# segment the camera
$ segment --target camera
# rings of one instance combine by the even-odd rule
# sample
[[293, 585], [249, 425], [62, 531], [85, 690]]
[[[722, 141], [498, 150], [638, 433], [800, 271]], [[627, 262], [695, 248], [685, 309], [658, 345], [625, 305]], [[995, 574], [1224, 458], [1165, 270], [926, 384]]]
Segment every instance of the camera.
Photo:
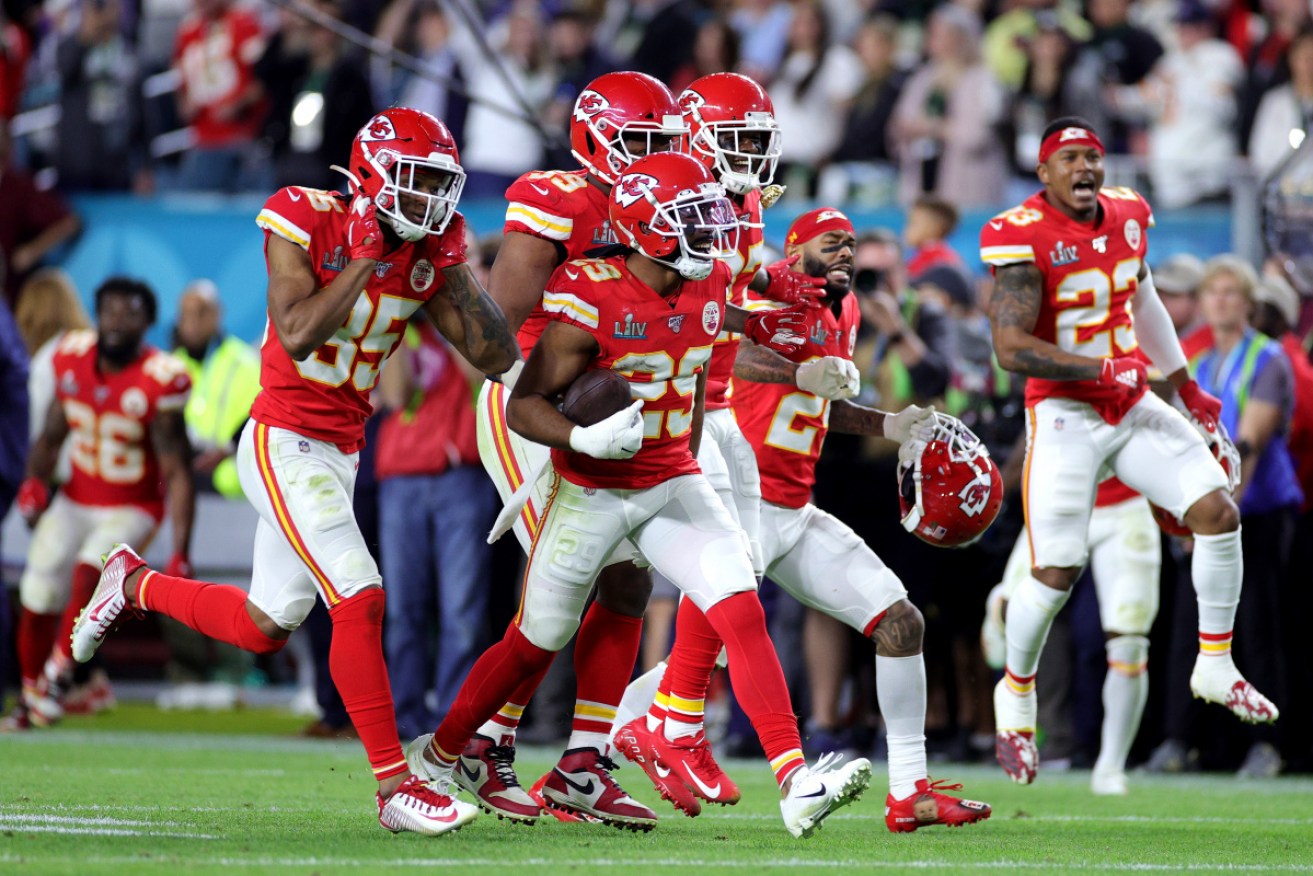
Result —
[[888, 283], [887, 271], [871, 268], [858, 268], [853, 275], [852, 286], [858, 292], [864, 294], [871, 294], [883, 287], [887, 287]]

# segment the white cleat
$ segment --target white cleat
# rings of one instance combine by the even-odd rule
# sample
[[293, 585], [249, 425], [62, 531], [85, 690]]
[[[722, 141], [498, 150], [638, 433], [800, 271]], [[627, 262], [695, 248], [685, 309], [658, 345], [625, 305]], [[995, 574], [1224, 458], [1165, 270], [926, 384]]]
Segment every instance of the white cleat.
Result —
[[477, 807], [459, 800], [438, 786], [426, 783], [419, 776], [411, 775], [385, 802], [381, 795], [377, 796], [380, 824], [393, 833], [407, 831], [434, 836], [457, 830], [474, 819], [478, 813]]
[[999, 681], [994, 692], [994, 700], [996, 720], [996, 758], [1012, 780], [1019, 784], [1030, 784], [1036, 779], [1039, 762], [1038, 750], [1035, 742], [1035, 729], [1037, 721], [1037, 698], [1033, 692], [1023, 696], [1015, 695], [1008, 686], [1006, 678]]
[[1244, 722], [1253, 724], [1274, 722], [1280, 717], [1277, 707], [1244, 678], [1229, 657], [1208, 657], [1200, 655], [1197, 660], [1189, 683], [1194, 696], [1223, 706]]
[[77, 662], [85, 663], [92, 657], [103, 641], [105, 636], [128, 606], [124, 590], [124, 582], [131, 573], [145, 566], [144, 562], [128, 545], [120, 544], [115, 546], [105, 558], [104, 568], [92, 597], [75, 622], [72, 632], [72, 655]]
[[1127, 778], [1124, 770], [1119, 768], [1106, 768], [1096, 765], [1091, 774], [1091, 792], [1098, 796], [1126, 796], [1128, 792]]
[[794, 838], [809, 838], [821, 825], [824, 819], [837, 810], [859, 799], [869, 784], [871, 768], [870, 762], [865, 757], [839, 763], [839, 755], [825, 754], [814, 767], [803, 766], [793, 774], [790, 790], [780, 803], [781, 812], [786, 828]]
[[448, 779], [452, 773], [450, 769], [445, 770], [428, 759], [425, 755], [434, 735], [430, 733], [418, 736], [405, 747], [405, 759], [412, 774], [430, 782]]

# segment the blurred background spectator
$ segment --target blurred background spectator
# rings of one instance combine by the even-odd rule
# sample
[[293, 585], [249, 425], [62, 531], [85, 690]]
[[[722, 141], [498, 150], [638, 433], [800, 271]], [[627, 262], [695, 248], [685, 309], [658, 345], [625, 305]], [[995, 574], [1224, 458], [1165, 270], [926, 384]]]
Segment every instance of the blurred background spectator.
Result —
[[390, 56], [380, 54], [371, 56], [370, 74], [375, 104], [380, 107], [396, 105], [414, 107], [431, 113], [445, 122], [458, 143], [463, 143], [468, 100], [464, 92], [468, 78], [452, 43], [452, 26], [447, 14], [436, 0], [392, 0], [380, 18], [375, 36], [384, 43], [418, 59], [426, 75], [421, 75], [393, 65]]
[[1282, 161], [1303, 143], [1313, 122], [1313, 28], [1305, 28], [1292, 38], [1286, 53], [1289, 81], [1266, 92], [1259, 102], [1249, 138], [1249, 154], [1255, 173], [1262, 177], [1270, 175]]
[[33, 177], [10, 161], [10, 139], [7, 125], [0, 122], [0, 206], [0, 274], [3, 278], [4, 297], [8, 306], [14, 305], [24, 280], [54, 249], [77, 234], [82, 226], [78, 217], [58, 194], [40, 189]]

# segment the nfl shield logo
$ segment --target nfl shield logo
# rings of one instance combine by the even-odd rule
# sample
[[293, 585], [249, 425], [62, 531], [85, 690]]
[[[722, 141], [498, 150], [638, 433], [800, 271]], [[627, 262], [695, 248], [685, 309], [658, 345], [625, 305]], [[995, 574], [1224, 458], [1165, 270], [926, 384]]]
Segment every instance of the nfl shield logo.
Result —
[[308, 453], [310, 450], [310, 446], [308, 441], [304, 440], [298, 440], [298, 448], [299, 452], [304, 453]]
[[680, 332], [685, 315], [673, 316], [668, 318], [668, 326], [671, 331], [676, 334]]

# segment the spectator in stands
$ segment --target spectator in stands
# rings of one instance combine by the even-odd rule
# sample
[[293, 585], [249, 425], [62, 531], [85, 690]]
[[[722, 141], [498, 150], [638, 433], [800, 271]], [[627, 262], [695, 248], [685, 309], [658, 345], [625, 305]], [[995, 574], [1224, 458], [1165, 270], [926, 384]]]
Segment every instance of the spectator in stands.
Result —
[[1301, 145], [1310, 131], [1310, 124], [1313, 120], [1313, 28], [1307, 28], [1299, 32], [1290, 43], [1285, 57], [1291, 81], [1267, 91], [1258, 105], [1249, 140], [1249, 156], [1255, 171], [1261, 179], [1268, 177], [1285, 158]]
[[[14, 316], [30, 359], [28, 394], [30, 404], [29, 439], [34, 442], [45, 425], [45, 419], [55, 395], [56, 385], [53, 358], [58, 343], [69, 331], [90, 329], [91, 324], [70, 277], [60, 269], [51, 267], [35, 271], [24, 285]], [[55, 483], [64, 483], [69, 477], [69, 448], [65, 445], [55, 470]]]
[[31, 176], [11, 164], [8, 124], [0, 121], [0, 208], [0, 270], [6, 303], [12, 307], [26, 278], [51, 251], [77, 234], [81, 227], [79, 218], [56, 193], [39, 189]]
[[1178, 253], [1165, 259], [1153, 267], [1153, 275], [1156, 288], [1168, 312], [1178, 336], [1184, 339], [1195, 330], [1199, 322], [1196, 294], [1203, 277], [1204, 264], [1198, 257], [1188, 253]]
[[[640, 31], [637, 44], [630, 57], [630, 68], [646, 73], [664, 82], [669, 82], [676, 70], [690, 61], [694, 47], [688, 35], [696, 33], [702, 23], [715, 12], [719, 0], [632, 0], [628, 12], [629, 21], [617, 21], [609, 14], [603, 30], [631, 40], [634, 31]], [[607, 7], [612, 10], [621, 4], [611, 3]]]
[[944, 264], [962, 271], [965, 267], [962, 257], [947, 241], [957, 227], [959, 216], [957, 209], [949, 202], [933, 196], [923, 196], [915, 201], [909, 209], [903, 237], [906, 244], [911, 250], [906, 267], [908, 275], [915, 279], [932, 267]]
[[60, 38], [57, 48], [60, 116], [54, 162], [62, 189], [93, 189], [150, 191], [151, 183], [141, 111], [141, 80], [133, 48], [122, 34], [123, 14], [120, 0], [109, 0], [103, 4], [83, 3], [77, 30]]
[[1074, 10], [1074, 5], [1054, 0], [1017, 0], [1009, 9], [996, 17], [985, 30], [982, 49], [985, 64], [999, 84], [1010, 90], [1018, 90], [1022, 81], [1026, 64], [1026, 54], [1029, 41], [1039, 32], [1041, 13], [1056, 17], [1062, 30], [1077, 44], [1085, 42], [1092, 35], [1091, 25]]
[[425, 70], [425, 75], [391, 65], [390, 58], [381, 53], [371, 55], [370, 77], [374, 88], [374, 101], [377, 106], [406, 106], [423, 110], [444, 121], [458, 144], [463, 142], [468, 103], [465, 91], [467, 84], [465, 73], [453, 44], [451, 23], [437, 0], [392, 0], [380, 18], [375, 35], [377, 39], [401, 51], [418, 57]]
[[996, 204], [1001, 198], [1006, 177], [1006, 160], [995, 127], [1003, 113], [1004, 95], [991, 74], [979, 60], [977, 49], [980, 32], [979, 18], [958, 6], [940, 6], [930, 17], [926, 42], [927, 62], [910, 77], [895, 108], [891, 136], [900, 164], [900, 202], [909, 204], [922, 194], [935, 194], [964, 208]]
[[[465, 141], [460, 150], [467, 177], [464, 192], [466, 197], [501, 197], [509, 185], [523, 172], [542, 166], [544, 140], [542, 124], [537, 112], [549, 102], [555, 80], [550, 68], [541, 13], [536, 3], [517, 0], [505, 17], [489, 28], [487, 40], [496, 52], [491, 58], [470, 42], [471, 35], [463, 34], [461, 58], [469, 79], [471, 104], [466, 121]], [[526, 117], [517, 119], [507, 113]]]
[[864, 69], [865, 79], [853, 99], [844, 120], [843, 131], [829, 166], [822, 171], [818, 185], [817, 199], [825, 203], [839, 203], [849, 199], [850, 188], [857, 187], [856, 198], [875, 203], [886, 203], [893, 200], [896, 172], [888, 142], [888, 134], [894, 110], [909, 73], [897, 64], [898, 21], [889, 15], [880, 15], [862, 24], [854, 39], [854, 49]]
[[1243, 78], [1243, 64], [1237, 52], [1227, 43], [1215, 37], [1215, 23], [1207, 7], [1198, 0], [1181, 0], [1176, 19], [1177, 46], [1167, 52], [1139, 85], [1111, 87], [1106, 94], [1121, 115], [1149, 121], [1149, 168], [1155, 207], [1167, 209], [1183, 207], [1202, 200], [1228, 195], [1236, 150], [1236, 93]]
[[[1134, 86], [1144, 79], [1164, 52], [1162, 45], [1151, 31], [1130, 22], [1131, 0], [1090, 0], [1088, 11], [1094, 29], [1089, 41], [1078, 49], [1068, 80], [1068, 94], [1072, 103], [1079, 107], [1079, 114], [1102, 132], [1110, 153], [1123, 154], [1131, 151], [1131, 126], [1112, 112], [1105, 102], [1105, 88], [1109, 85]], [[1058, 115], [1070, 114], [1065, 110]]]
[[250, 413], [251, 406], [260, 388], [260, 362], [257, 352], [244, 341], [222, 331], [222, 307], [217, 287], [209, 279], [197, 279], [185, 288], [179, 301], [178, 319], [174, 328], [174, 353], [187, 367], [193, 387], [183, 414], [194, 453], [192, 467], [198, 489], [231, 498], [242, 497], [234, 456], [237, 441]]
[[829, 162], [843, 135], [842, 127], [849, 105], [863, 82], [863, 70], [854, 52], [843, 43], [832, 42], [828, 14], [820, 0], [801, 0], [794, 6], [788, 34], [788, 54], [768, 90], [774, 106], [776, 119], [788, 140], [777, 180], [797, 186], [790, 194], [801, 197], [809, 196], [816, 180], [816, 171]]
[[1035, 157], [1038, 153], [1043, 132], [1052, 119], [1077, 113], [1077, 105], [1073, 98], [1070, 78], [1077, 47], [1069, 35], [1060, 27], [1057, 15], [1050, 10], [1041, 10], [1036, 17], [1038, 30], [1027, 43], [1025, 68], [1020, 87], [1012, 94], [1001, 127], [1014, 175], [1020, 179], [1028, 191], [1033, 191], [1035, 179]]
[[[1240, 451], [1243, 477], [1235, 493], [1241, 514], [1245, 562], [1243, 591], [1237, 619], [1237, 647], [1249, 678], [1281, 701], [1287, 701], [1280, 623], [1296, 514], [1303, 498], [1286, 441], [1295, 399], [1292, 367], [1280, 343], [1256, 331], [1250, 322], [1258, 299], [1258, 281], [1248, 264], [1233, 256], [1219, 256], [1207, 262], [1199, 294], [1201, 313], [1212, 331], [1212, 344], [1190, 360], [1191, 372], [1203, 388], [1222, 401], [1222, 420]], [[1250, 778], [1276, 775], [1280, 769], [1277, 728], [1263, 724], [1247, 732], [1250, 747], [1239, 774]]]
[[[24, 466], [28, 450], [28, 359], [23, 342], [6, 301], [0, 297], [0, 518], [8, 512], [24, 476]], [[13, 637], [9, 607], [9, 592], [0, 585], [0, 702], [4, 702], [4, 687], [11, 675], [10, 656], [13, 651]]]
[[[345, 180], [329, 166], [349, 152], [354, 135], [375, 112], [369, 82], [362, 64], [347, 52], [342, 40], [332, 29], [313, 22], [300, 23], [287, 22], [291, 30], [273, 35], [254, 70], [271, 102], [264, 129], [273, 151], [276, 187], [295, 184], [314, 188], [337, 189]], [[342, 0], [316, 0], [311, 7], [335, 21], [341, 21]]]
[[782, 0], [733, 0], [730, 22], [739, 35], [742, 54], [740, 72], [764, 84], [772, 81], [791, 48], [792, 20], [800, 4], [791, 4]]
[[568, 167], [574, 164], [568, 144], [568, 128], [571, 115], [578, 94], [595, 78], [617, 68], [611, 56], [596, 45], [594, 40], [597, 24], [595, 13], [581, 5], [563, 7], [553, 15], [547, 33], [556, 80], [554, 93], [544, 115], [546, 127], [558, 135], [554, 147], [547, 152], [547, 167]]
[[498, 511], [497, 494], [479, 461], [471, 382], [484, 376], [465, 367], [425, 316], [408, 324], [399, 354], [393, 357], [380, 380], [379, 393], [384, 406], [391, 409], [379, 430], [376, 463], [378, 481], [381, 562], [389, 581], [385, 645], [398, 726], [403, 737], [426, 732], [445, 716], [473, 663], [487, 644], [490, 548], [485, 537]]
[[739, 35], [724, 17], [716, 16], [706, 18], [697, 29], [693, 41], [691, 57], [671, 74], [669, 84], [673, 93], [678, 95], [695, 80], [705, 75], [719, 72], [736, 71], [740, 64], [741, 53]]
[[27, 65], [32, 52], [31, 41], [26, 31], [18, 24], [10, 20], [7, 12], [0, 7], [0, 124], [6, 124], [20, 110]]
[[255, 145], [268, 106], [264, 91], [253, 67], [263, 53], [265, 42], [260, 22], [255, 13], [228, 0], [193, 0], [194, 12], [180, 27], [175, 45], [174, 66], [180, 78], [177, 100], [180, 117], [192, 127], [195, 145], [184, 154], [176, 185], [183, 189], [234, 192], [268, 185], [261, 177]]
[[1307, 0], [1261, 0], [1260, 4], [1265, 19], [1266, 31], [1256, 43], [1245, 52], [1246, 76], [1240, 99], [1240, 123], [1238, 133], [1241, 144], [1252, 143], [1252, 131], [1258, 109], [1265, 95], [1272, 89], [1287, 82], [1291, 75], [1288, 60], [1292, 44], [1302, 32], [1310, 26], [1310, 5]]

